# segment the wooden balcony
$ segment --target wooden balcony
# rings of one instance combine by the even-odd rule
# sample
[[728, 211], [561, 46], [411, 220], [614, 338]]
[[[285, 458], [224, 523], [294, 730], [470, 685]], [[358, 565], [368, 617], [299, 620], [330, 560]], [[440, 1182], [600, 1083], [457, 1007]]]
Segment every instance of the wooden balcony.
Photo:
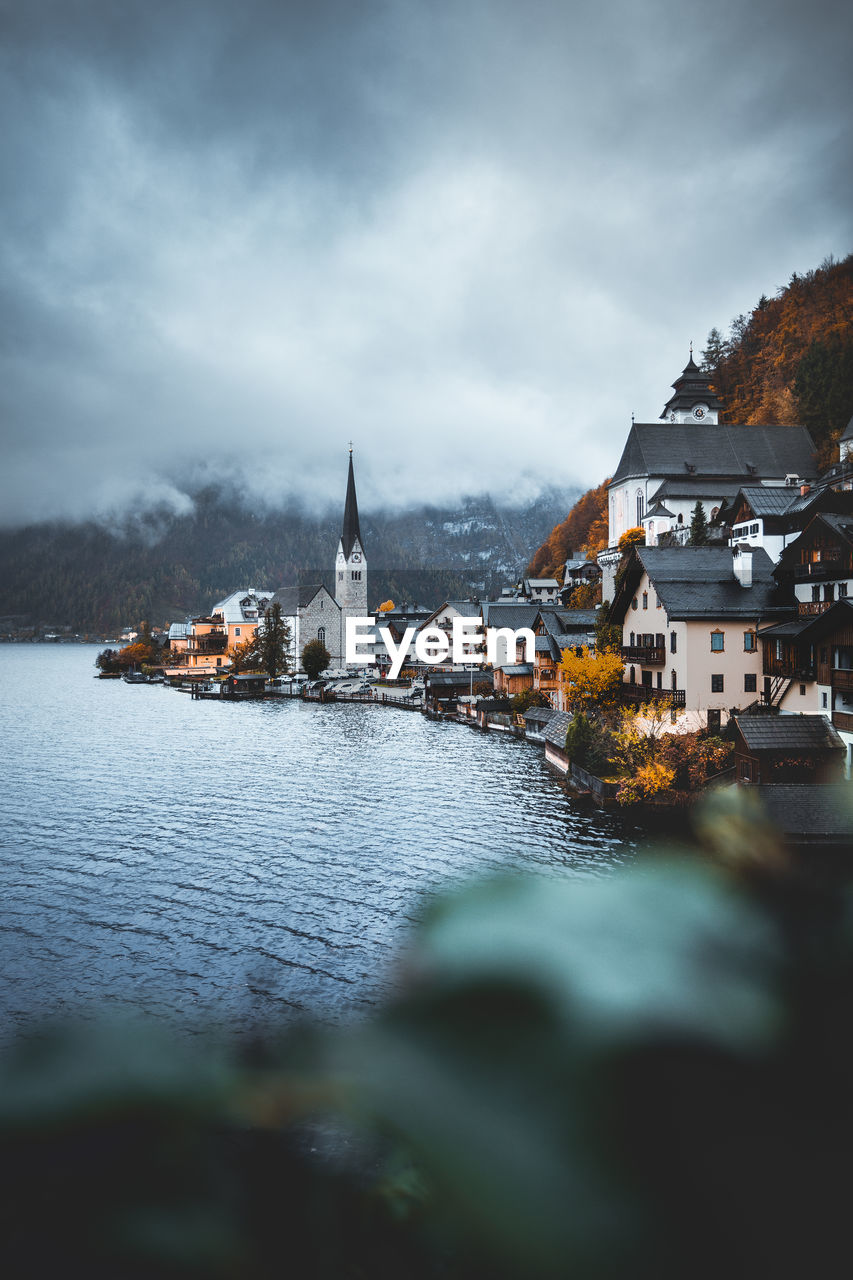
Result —
[[836, 729], [848, 732], [853, 733], [853, 714], [841, 711], [832, 711], [832, 721], [833, 725]]
[[188, 637], [187, 646], [190, 653], [210, 655], [209, 654], [220, 655], [225, 653], [227, 648], [227, 635], [223, 632], [210, 632], [201, 635]]
[[621, 650], [623, 662], [649, 666], [660, 666], [666, 663], [666, 651], [664, 646], [623, 646]]
[[853, 692], [853, 670], [836, 668], [832, 672], [831, 680], [832, 688], [841, 692]]
[[839, 555], [837, 558], [802, 564], [794, 565], [793, 576], [795, 582], [816, 581], [826, 581], [846, 577], [851, 571], [844, 566]]
[[625, 682], [620, 687], [620, 694], [621, 700], [628, 703], [637, 704], [662, 701], [669, 701], [673, 707], [684, 707], [686, 703], [686, 694], [685, 690], [659, 689], [640, 684], [633, 684]]
[[800, 617], [807, 617], [818, 616], [830, 608], [834, 601], [820, 601], [816, 602], [798, 602], [798, 613]]

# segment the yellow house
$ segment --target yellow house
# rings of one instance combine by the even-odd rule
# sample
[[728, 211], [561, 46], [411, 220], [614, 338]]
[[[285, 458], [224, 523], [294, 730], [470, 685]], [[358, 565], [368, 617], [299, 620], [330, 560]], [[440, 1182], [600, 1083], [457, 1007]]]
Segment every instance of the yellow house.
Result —
[[211, 677], [229, 667], [228, 650], [254, 636], [273, 593], [249, 589], [232, 594], [214, 606], [209, 615], [190, 619], [186, 622], [171, 624], [169, 635], [171, 661], [164, 671], [167, 676]]

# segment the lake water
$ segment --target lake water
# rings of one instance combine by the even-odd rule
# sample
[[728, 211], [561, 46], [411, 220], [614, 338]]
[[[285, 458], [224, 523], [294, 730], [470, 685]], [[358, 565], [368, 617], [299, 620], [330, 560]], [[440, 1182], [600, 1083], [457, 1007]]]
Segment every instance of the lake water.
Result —
[[544, 763], [542, 748], [391, 708], [275, 701], [233, 704], [197, 700], [163, 687], [94, 679], [96, 646], [2, 645], [0, 649], [0, 716], [5, 772], [0, 838], [0, 1034], [7, 1038], [48, 1014], [126, 1008], [190, 1029], [213, 1024], [238, 1030], [307, 1015], [335, 1023], [378, 1003], [394, 983], [394, 964], [410, 927], [428, 896], [476, 875], [516, 869], [570, 876], [598, 875], [635, 856], [641, 833], [617, 815], [598, 813], [571, 799]]

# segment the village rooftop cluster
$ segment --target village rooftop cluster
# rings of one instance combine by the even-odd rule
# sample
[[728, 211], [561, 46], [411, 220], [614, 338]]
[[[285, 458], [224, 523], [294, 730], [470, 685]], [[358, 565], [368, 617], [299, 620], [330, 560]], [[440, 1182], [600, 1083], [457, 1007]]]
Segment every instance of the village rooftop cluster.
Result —
[[[445, 600], [437, 607], [387, 601], [372, 615], [367, 610], [367, 557], [359, 521], [351, 450], [342, 531], [334, 562], [334, 591], [321, 582], [269, 592], [249, 587], [218, 603], [208, 615], [170, 626], [165, 677], [175, 683], [210, 681], [228, 671], [230, 650], [258, 631], [267, 609], [276, 605], [288, 628], [291, 672], [297, 674], [306, 644], [317, 641], [328, 653], [327, 696], [332, 694], [332, 677], [361, 676], [348, 692], [379, 697], [368, 681], [406, 679], [408, 696], [422, 697], [424, 709], [507, 729], [508, 699], [528, 693], [539, 706], [527, 709], [527, 735], [545, 742], [549, 761], [566, 773], [573, 766], [564, 745], [573, 703], [566, 653], [594, 655], [602, 626], [621, 631], [619, 699], [660, 723], [654, 732], [718, 734], [726, 729], [739, 740], [738, 782], [801, 784], [806, 772], [774, 770], [768, 755], [803, 760], [804, 716], [813, 727], [810, 752], [826, 751], [834, 767], [809, 771], [809, 782], [850, 775], [853, 745], [853, 419], [842, 437], [837, 461], [819, 473], [813, 440], [804, 426], [723, 424], [721, 403], [691, 355], [656, 423], [633, 422], [608, 489], [608, 547], [595, 557], [571, 553], [558, 578], [523, 578], [490, 600]], [[573, 608], [578, 588], [600, 583], [602, 602], [593, 607]], [[759, 721], [764, 752], [752, 751]], [[386, 685], [381, 698], [399, 700]]]

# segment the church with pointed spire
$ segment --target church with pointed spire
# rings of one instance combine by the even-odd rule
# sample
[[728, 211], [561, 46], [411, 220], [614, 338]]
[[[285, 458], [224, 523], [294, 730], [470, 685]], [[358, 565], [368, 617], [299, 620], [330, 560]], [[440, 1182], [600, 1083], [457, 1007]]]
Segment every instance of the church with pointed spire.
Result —
[[334, 571], [334, 596], [324, 583], [315, 582], [282, 589], [274, 594], [273, 600], [281, 604], [283, 617], [290, 627], [292, 636], [291, 655], [297, 670], [301, 667], [301, 652], [310, 640], [319, 640], [329, 652], [331, 669], [345, 666], [345, 626], [347, 617], [367, 617], [367, 560], [360, 528], [352, 452], [350, 447], [348, 473], [342, 530], [336, 553]]
[[364, 617], [367, 613], [367, 563], [361, 536], [351, 448], [350, 447], [349, 465], [342, 534], [338, 545], [335, 567], [335, 598], [344, 619], [348, 616]]

